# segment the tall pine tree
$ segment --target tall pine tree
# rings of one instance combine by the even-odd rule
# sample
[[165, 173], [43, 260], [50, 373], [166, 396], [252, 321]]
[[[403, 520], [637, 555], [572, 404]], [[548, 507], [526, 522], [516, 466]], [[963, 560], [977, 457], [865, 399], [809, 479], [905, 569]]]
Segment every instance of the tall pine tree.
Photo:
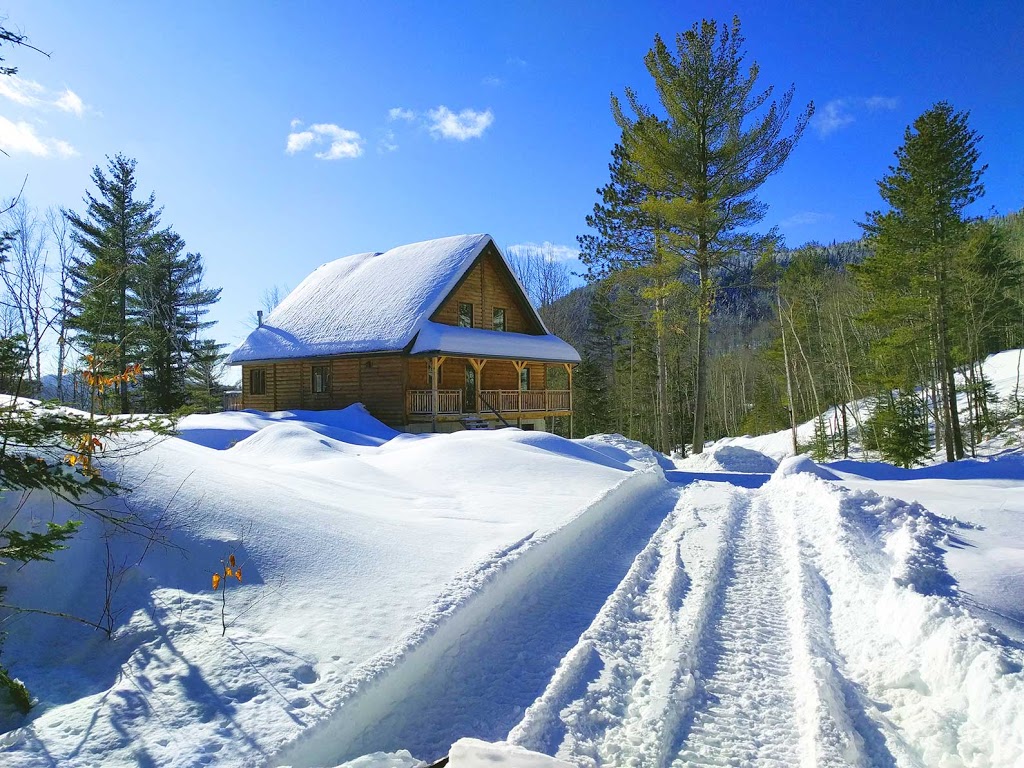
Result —
[[[129, 315], [131, 291], [137, 268], [144, 262], [146, 253], [157, 246], [160, 239], [159, 222], [160, 211], [156, 206], [153, 195], [143, 201], [136, 198], [135, 161], [120, 154], [108, 159], [107, 173], [97, 165], [90, 176], [98, 193], [87, 191], [84, 200], [86, 207], [85, 214], [64, 211], [73, 228], [72, 237], [83, 253], [74, 259], [71, 269], [73, 306], [69, 322], [85, 350], [97, 360], [101, 373], [116, 374], [124, 371], [133, 360], [141, 340], [140, 328]], [[121, 382], [118, 391], [120, 413], [130, 412], [128, 382]]]
[[756, 63], [744, 70], [739, 18], [734, 18], [731, 27], [704, 20], [676, 37], [676, 56], [659, 37], [644, 60], [655, 85], [663, 112], [657, 115], [643, 104], [635, 90], [626, 89], [626, 101], [633, 116], [627, 115], [618, 98], [612, 97], [613, 114], [623, 133], [623, 144], [638, 182], [651, 191], [643, 207], [665, 233], [663, 244], [673, 254], [683, 258], [699, 289], [696, 323], [696, 388], [693, 427], [693, 452], [703, 451], [708, 390], [708, 330], [716, 292], [715, 267], [734, 255], [758, 253], [772, 237], [756, 235], [749, 229], [763, 219], [767, 207], [755, 197], [759, 187], [786, 162], [814, 110], [811, 104], [798, 116], [792, 134], [783, 135], [793, 98], [792, 87], [777, 102], [769, 101], [773, 88], [755, 92], [759, 70]]

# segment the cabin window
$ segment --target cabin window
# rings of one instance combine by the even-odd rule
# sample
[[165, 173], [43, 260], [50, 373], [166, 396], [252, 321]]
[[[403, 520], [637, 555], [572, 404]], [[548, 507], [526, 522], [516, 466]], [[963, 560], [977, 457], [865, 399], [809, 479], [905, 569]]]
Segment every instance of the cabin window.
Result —
[[329, 367], [326, 365], [314, 365], [312, 368], [311, 379], [312, 377], [311, 388], [313, 394], [322, 394], [328, 392], [329, 380]]
[[266, 369], [258, 368], [249, 370], [249, 393], [252, 395], [266, 395]]
[[459, 302], [459, 326], [464, 327], [473, 327], [473, 303]]
[[506, 323], [505, 308], [493, 308], [493, 330], [502, 332], [506, 331]]
[[525, 367], [520, 370], [520, 391], [530, 391], [530, 368]]

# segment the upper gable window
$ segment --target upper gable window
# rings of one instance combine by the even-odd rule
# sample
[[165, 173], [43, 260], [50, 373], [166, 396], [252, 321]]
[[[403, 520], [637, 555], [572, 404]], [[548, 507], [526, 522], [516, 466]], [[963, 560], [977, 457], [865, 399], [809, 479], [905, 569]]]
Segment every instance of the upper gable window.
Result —
[[493, 330], [502, 332], [506, 331], [506, 313], [504, 308], [493, 308]]
[[329, 367], [326, 365], [314, 365], [312, 368], [312, 374], [311, 388], [313, 394], [322, 394], [327, 392], [329, 383]]
[[473, 328], [473, 303], [459, 302], [459, 326]]

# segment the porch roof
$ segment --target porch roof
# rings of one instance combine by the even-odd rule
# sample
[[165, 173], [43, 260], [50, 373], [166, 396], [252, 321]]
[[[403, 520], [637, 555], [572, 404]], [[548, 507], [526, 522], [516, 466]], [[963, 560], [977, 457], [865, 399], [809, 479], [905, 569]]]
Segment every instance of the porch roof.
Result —
[[411, 355], [441, 354], [483, 358], [496, 358], [545, 362], [580, 363], [580, 357], [574, 348], [561, 339], [551, 334], [535, 335], [496, 331], [447, 325], [426, 321], [422, 326], [410, 350]]

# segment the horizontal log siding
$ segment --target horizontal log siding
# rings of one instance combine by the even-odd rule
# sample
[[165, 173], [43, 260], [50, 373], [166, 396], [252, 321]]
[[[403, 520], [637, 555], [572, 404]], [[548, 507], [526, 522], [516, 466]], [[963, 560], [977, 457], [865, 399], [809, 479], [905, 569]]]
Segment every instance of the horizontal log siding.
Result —
[[405, 401], [406, 377], [406, 359], [399, 355], [364, 358], [360, 367], [360, 400], [376, 418], [391, 426], [400, 426], [406, 424]]
[[[304, 407], [302, 392], [303, 361], [275, 363], [275, 386], [273, 391], [275, 403], [274, 410], [289, 410], [300, 409]], [[271, 390], [268, 381], [268, 394]]]
[[488, 248], [470, 270], [461, 284], [433, 315], [431, 319], [437, 323], [459, 326], [459, 303], [466, 302], [473, 304], [473, 327], [488, 330], [493, 330], [493, 311], [495, 307], [505, 309], [506, 332], [539, 333], [540, 329], [536, 327], [534, 321], [526, 316], [517, 297], [518, 290], [506, 275], [498, 254]]
[[360, 400], [360, 385], [359, 380], [360, 360], [351, 358], [337, 358], [332, 361], [331, 374], [331, 398], [335, 408], [344, 408]]

